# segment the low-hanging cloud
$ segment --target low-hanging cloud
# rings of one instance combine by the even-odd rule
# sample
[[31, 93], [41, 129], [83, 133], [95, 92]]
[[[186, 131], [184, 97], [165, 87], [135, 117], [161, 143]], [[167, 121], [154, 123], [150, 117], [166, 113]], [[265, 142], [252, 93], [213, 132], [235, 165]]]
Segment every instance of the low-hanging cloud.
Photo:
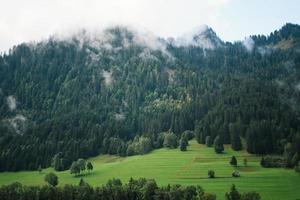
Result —
[[16, 99], [14, 96], [10, 95], [11, 96], [8, 96], [6, 100], [7, 100], [7, 104], [10, 110], [11, 111], [15, 110], [17, 108]]
[[[175, 37], [181, 34], [181, 33], [201, 24], [208, 24], [215, 27], [219, 23], [216, 19], [217, 13], [226, 6], [230, 4], [232, 0], [191, 0], [187, 3], [182, 0], [120, 0], [112, 0], [108, 1], [102, 0], [66, 0], [62, 1], [56, 0], [29, 0], [25, 1], [11, 0], [2, 2], [0, 16], [0, 51], [6, 51], [14, 45], [24, 42], [35, 41], [47, 38], [54, 33], [58, 33], [71, 32], [79, 28], [104, 27], [114, 24], [128, 24], [145, 28], [152, 31], [157, 35], [165, 37]], [[187, 9], [190, 14], [185, 14]]]
[[104, 78], [104, 82], [106, 86], [111, 86], [111, 85], [113, 81], [112, 72], [104, 70], [103, 69], [102, 74]]
[[189, 46], [193, 46], [200, 47], [204, 49], [213, 49], [220, 45], [222, 43], [221, 42], [218, 37], [214, 36], [212, 32], [208, 26], [206, 25], [202, 25], [198, 27], [193, 29], [192, 31], [185, 33], [181, 36], [176, 39], [174, 43], [177, 46], [184, 46], [182, 47]]
[[253, 50], [255, 44], [254, 40], [250, 37], [245, 38], [242, 42], [243, 45], [249, 53], [250, 52]]
[[20, 135], [23, 135], [26, 129], [26, 119], [27, 121], [26, 117], [21, 114], [19, 114], [14, 117], [10, 119], [8, 119], [9, 124], [10, 124], [14, 131], [16, 133]]

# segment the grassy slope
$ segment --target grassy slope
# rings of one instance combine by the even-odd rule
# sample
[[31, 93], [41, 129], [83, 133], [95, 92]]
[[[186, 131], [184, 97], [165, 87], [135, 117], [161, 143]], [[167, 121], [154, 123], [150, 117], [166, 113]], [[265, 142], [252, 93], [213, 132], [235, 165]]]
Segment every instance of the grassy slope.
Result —
[[[206, 191], [216, 193], [219, 199], [224, 199], [224, 193], [229, 190], [232, 183], [236, 184], [239, 191], [249, 191], [254, 190], [259, 192], [262, 196], [264, 200], [292, 200], [300, 198], [300, 176], [292, 170], [282, 169], [265, 169], [260, 167], [259, 162], [260, 158], [249, 154], [244, 151], [236, 152], [232, 151], [229, 147], [225, 147], [225, 153], [221, 155], [215, 154], [214, 150], [198, 144], [194, 141], [190, 141], [190, 145], [187, 152], [180, 152], [178, 148], [174, 150], [164, 149], [156, 150], [149, 154], [141, 156], [134, 156], [125, 158], [121, 158], [116, 156], [99, 156], [91, 159], [94, 166], [94, 170], [91, 174], [84, 176], [85, 181], [93, 185], [100, 185], [107, 182], [107, 180], [114, 177], [119, 178], [125, 183], [131, 177], [137, 178], [139, 177], [154, 178], [160, 185], [175, 184], [180, 184], [184, 185], [197, 184], [201, 185]], [[35, 171], [31, 172], [22, 172], [12, 173], [10, 172], [0, 173], [0, 185], [18, 181], [25, 184], [32, 185], [37, 185], [44, 184], [43, 178], [46, 173], [54, 170], [50, 169], [43, 170], [41, 174]], [[78, 184], [79, 179], [70, 175], [68, 171], [57, 173], [59, 177], [60, 185], [68, 183]], [[229, 165], [229, 161], [232, 154], [237, 157], [239, 166], [238, 169], [241, 173], [241, 178], [232, 178], [231, 174], [234, 168]], [[207, 179], [207, 173], [208, 169], [213, 169], [218, 177], [214, 179]], [[243, 163], [244, 156], [248, 158], [248, 166], [244, 168]]]

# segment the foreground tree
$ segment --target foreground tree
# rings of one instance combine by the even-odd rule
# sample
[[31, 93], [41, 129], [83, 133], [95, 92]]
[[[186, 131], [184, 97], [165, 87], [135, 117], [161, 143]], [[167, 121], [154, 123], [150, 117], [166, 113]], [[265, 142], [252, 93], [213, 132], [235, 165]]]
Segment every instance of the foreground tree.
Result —
[[201, 195], [201, 200], [216, 200], [216, 195], [211, 193], [206, 193], [206, 191], [203, 195], [202, 197]]
[[260, 194], [256, 192], [246, 192], [241, 195], [241, 200], [261, 200]]
[[214, 148], [216, 153], [221, 153], [225, 150], [224, 149], [223, 143], [219, 135], [215, 138], [214, 143]]
[[225, 199], [228, 200], [241, 200], [241, 196], [239, 192], [237, 190], [234, 184], [231, 186], [231, 188], [230, 192], [225, 194]]
[[52, 173], [48, 173], [44, 178], [44, 179], [46, 182], [54, 187], [58, 184], [58, 178], [55, 174], [51, 172]]

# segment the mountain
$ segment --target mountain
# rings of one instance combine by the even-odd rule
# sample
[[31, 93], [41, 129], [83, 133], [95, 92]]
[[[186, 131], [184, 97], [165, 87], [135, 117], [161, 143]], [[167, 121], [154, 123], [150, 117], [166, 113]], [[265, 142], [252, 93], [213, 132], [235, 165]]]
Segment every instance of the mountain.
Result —
[[204, 49], [214, 49], [219, 47], [223, 45], [223, 42], [217, 35], [213, 30], [213, 29], [206, 25], [202, 25], [202, 26], [196, 28], [192, 31], [184, 34], [175, 40], [175, 45], [180, 47], [181, 46], [185, 47], [190, 46], [200, 47]]
[[[218, 136], [222, 143], [238, 144], [241, 137], [245, 139], [247, 151], [251, 153], [264, 154], [274, 153], [288, 155], [287, 159], [291, 159], [296, 153], [300, 153], [299, 127], [300, 77], [300, 53], [297, 45], [289, 45], [279, 49], [277, 45], [292, 40], [294, 44], [299, 43], [299, 25], [286, 24], [281, 30], [273, 32], [268, 36], [252, 36], [243, 42], [223, 43], [212, 29], [206, 26], [177, 39], [167, 40], [158, 37], [146, 31], [138, 31], [133, 28], [122, 26], [110, 27], [101, 31], [90, 32], [85, 30], [66, 36], [53, 36], [44, 41], [20, 44], [14, 47], [6, 54], [0, 55], [0, 171], [11, 170], [37, 169], [39, 165], [46, 167], [54, 163], [57, 170], [67, 169], [72, 161], [101, 154], [116, 154], [122, 156], [146, 153], [152, 149], [162, 147], [167, 133], [178, 138], [193, 131], [198, 143], [205, 143], [208, 135], [212, 140]], [[293, 147], [288, 152], [286, 147]]]

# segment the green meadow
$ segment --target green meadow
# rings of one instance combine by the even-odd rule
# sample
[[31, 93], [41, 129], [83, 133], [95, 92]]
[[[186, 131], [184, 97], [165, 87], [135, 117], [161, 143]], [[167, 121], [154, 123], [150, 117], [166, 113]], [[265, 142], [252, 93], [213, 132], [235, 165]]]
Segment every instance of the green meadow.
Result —
[[[121, 179], [123, 183], [127, 182], [131, 177], [136, 178], [142, 177], [155, 179], [159, 185], [175, 184], [188, 185], [199, 185], [203, 187], [205, 191], [217, 194], [218, 199], [224, 199], [225, 192], [229, 191], [231, 185], [235, 184], [240, 192], [249, 191], [256, 191], [260, 193], [263, 200], [291, 200], [300, 199], [300, 176], [290, 169], [267, 169], [260, 166], [260, 157], [249, 154], [245, 151], [234, 152], [229, 146], [225, 146], [225, 150], [223, 154], [216, 154], [213, 149], [200, 144], [193, 140], [189, 142], [188, 151], [182, 152], [178, 149], [159, 149], [145, 155], [127, 157], [123, 158], [115, 156], [103, 155], [89, 159], [94, 164], [94, 170], [90, 174], [88, 173], [83, 177], [85, 181], [94, 186], [98, 186], [104, 184], [113, 177]], [[43, 179], [46, 173], [53, 171], [53, 169], [47, 168], [40, 173], [36, 171], [10, 172], [6, 172], [0, 173], [0, 185], [12, 183], [16, 181], [27, 185], [40, 185], [45, 184]], [[59, 185], [70, 184], [78, 184], [80, 177], [74, 177], [68, 170], [61, 172], [55, 172], [59, 178]], [[238, 167], [232, 167], [229, 162], [232, 155], [236, 155], [238, 162]], [[207, 173], [210, 168], [215, 171], [216, 178], [212, 179], [208, 178]], [[238, 178], [234, 178], [230, 175], [234, 170], [238, 170], [242, 176]], [[244, 167], [243, 160], [246, 157], [248, 161], [248, 165]]]

